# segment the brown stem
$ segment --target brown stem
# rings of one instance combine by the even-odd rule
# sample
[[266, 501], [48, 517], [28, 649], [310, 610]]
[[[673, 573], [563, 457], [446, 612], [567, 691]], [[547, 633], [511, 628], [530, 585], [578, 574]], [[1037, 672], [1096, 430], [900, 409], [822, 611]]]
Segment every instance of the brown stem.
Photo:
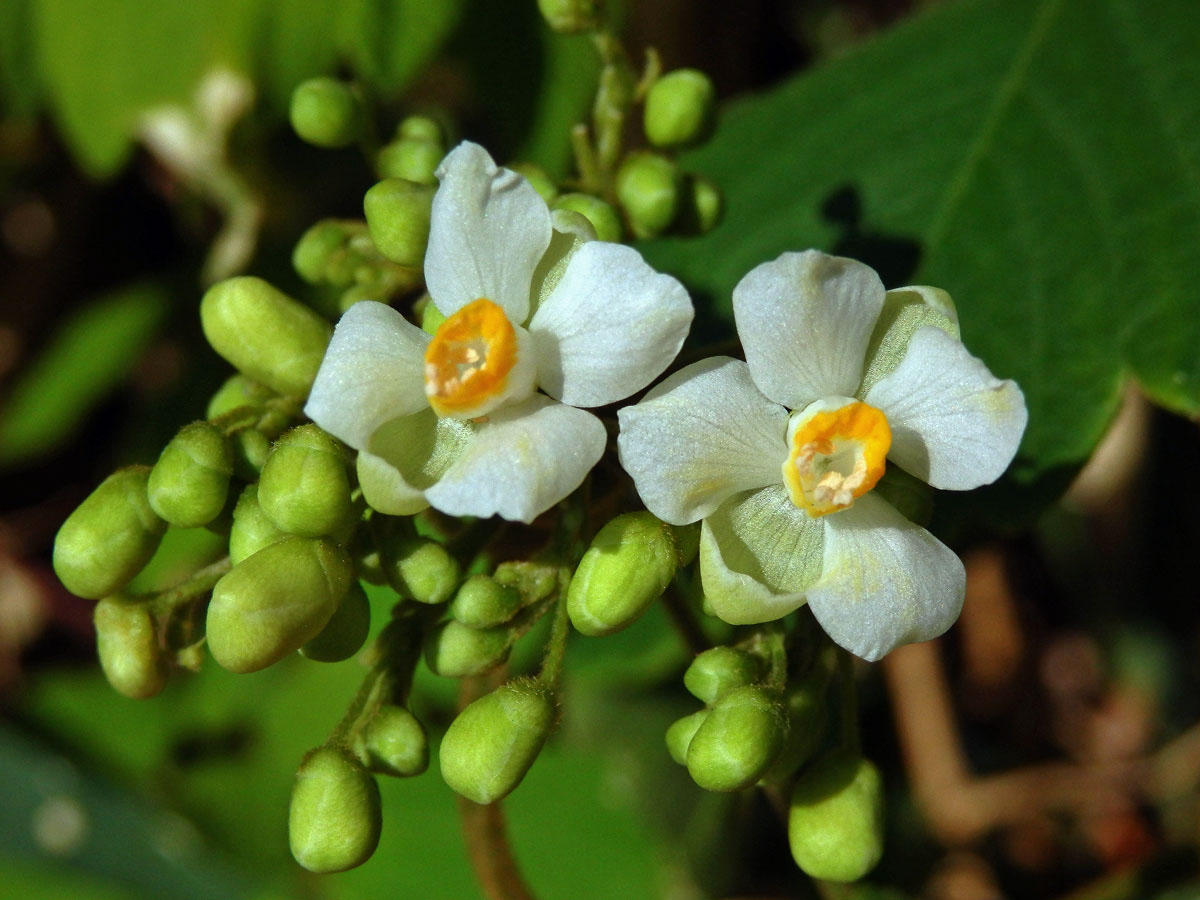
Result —
[[479, 805], [463, 797], [458, 797], [458, 806], [469, 858], [484, 894], [491, 900], [536, 900], [523, 880], [511, 851], [501, 803]]

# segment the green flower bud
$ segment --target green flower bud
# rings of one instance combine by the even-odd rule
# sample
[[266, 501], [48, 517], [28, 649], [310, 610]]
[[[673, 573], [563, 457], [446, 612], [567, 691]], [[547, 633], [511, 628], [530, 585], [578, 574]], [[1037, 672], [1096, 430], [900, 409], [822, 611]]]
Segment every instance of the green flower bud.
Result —
[[94, 610], [93, 617], [101, 666], [111, 686], [125, 696], [138, 699], [154, 696], [163, 689], [167, 676], [167, 668], [159, 646], [155, 623], [146, 604], [117, 596], [100, 599]]
[[597, 29], [602, 24], [602, 0], [538, 0], [538, 6], [545, 20], [554, 31], [564, 34], [576, 34]]
[[674, 761], [680, 765], [686, 766], [688, 749], [695, 734], [710, 713], [709, 709], [705, 708], [677, 720], [667, 729], [665, 738], [668, 751]]
[[332, 334], [332, 327], [326, 320], [261, 279], [250, 276], [238, 276], [215, 284], [205, 294], [201, 302], [201, 321], [205, 336], [216, 352], [244, 374], [281, 394], [300, 397], [307, 396]]
[[523, 176], [548, 205], [559, 193], [556, 183], [542, 167], [534, 163], [528, 162], [511, 163], [508, 168]]
[[271, 450], [270, 440], [263, 432], [256, 428], [244, 428], [231, 435], [230, 440], [233, 457], [233, 467], [235, 475], [248, 482], [257, 481]]
[[684, 674], [684, 684], [689, 692], [706, 704], [712, 705], [724, 695], [733, 689], [755, 683], [760, 676], [759, 660], [751, 654], [735, 647], [717, 646], [703, 652], [696, 656]]
[[649, 141], [655, 146], [673, 148], [701, 142], [710, 135], [715, 121], [715, 89], [708, 76], [696, 69], [678, 69], [663, 75], [649, 88], [644, 105], [644, 130]]
[[382, 255], [401, 266], [418, 267], [423, 263], [429, 233], [432, 202], [434, 191], [433, 185], [418, 183], [399, 178], [388, 178], [372, 186], [364, 195], [364, 212], [372, 239]]
[[490, 804], [508, 795], [520, 782], [537, 757], [552, 727], [555, 712], [554, 701], [546, 688], [531, 680], [517, 680], [506, 684], [471, 703], [452, 722], [443, 739], [439, 754], [441, 772], [446, 784], [461, 795], [479, 804]]
[[509, 585], [502, 585], [489, 575], [477, 574], [469, 577], [458, 590], [449, 607], [449, 613], [456, 621], [473, 628], [488, 628], [509, 622], [523, 607], [522, 597], [517, 589]]
[[258, 502], [258, 484], [254, 483], [247, 486], [241, 493], [233, 512], [233, 522], [229, 537], [229, 552], [231, 560], [235, 565], [265, 547], [289, 535], [280, 529], [266, 516]]
[[238, 563], [215, 585], [207, 614], [207, 639], [212, 656], [222, 667], [237, 673], [248, 673], [270, 666], [318, 635], [345, 597], [352, 579], [352, 569], [346, 552], [330, 542], [292, 536], [271, 544]]
[[98, 599], [115, 593], [127, 584], [146, 564], [157, 549], [166, 524], [153, 510], [147, 498], [146, 489], [150, 468], [146, 466], [131, 466], [117, 471], [104, 480], [65, 521], [56, 535], [53, 553], [53, 568], [68, 591], [88, 599]]
[[431, 631], [426, 639], [424, 651], [427, 666], [436, 674], [447, 677], [463, 677], [481, 674], [498, 666], [507, 658], [512, 642], [512, 633], [508, 628], [473, 628], [451, 619]]
[[342, 220], [326, 219], [317, 222], [306, 231], [294, 247], [292, 261], [294, 269], [308, 283], [317, 284], [327, 280], [327, 274], [335, 255], [342, 254], [351, 233]]
[[415, 115], [406, 117], [397, 127], [396, 133], [398, 137], [427, 141], [440, 144], [444, 143], [443, 135], [441, 127], [435, 120], [427, 116]]
[[883, 805], [882, 782], [879, 772], [869, 760], [855, 754], [838, 751], [825, 756], [799, 777], [792, 791], [788, 821], [789, 844], [797, 865], [811, 877], [835, 882], [851, 882], [862, 878], [873, 868], [882, 855], [883, 829]]
[[418, 138], [400, 137], [386, 144], [379, 152], [376, 159], [376, 170], [381, 179], [397, 178], [425, 185], [434, 185], [437, 181], [435, 172], [445, 153], [444, 145], [439, 141]]
[[229, 442], [221, 430], [207, 422], [196, 422], [182, 428], [166, 446], [148, 477], [147, 496], [151, 507], [162, 519], [175, 526], [188, 528], [206, 525], [218, 516], [225, 505], [233, 469], [233, 453]]
[[403, 777], [415, 776], [425, 771], [428, 765], [429, 757], [428, 739], [424, 728], [412, 713], [400, 706], [384, 705], [374, 716], [367, 727], [363, 740], [362, 751], [369, 770], [375, 773]]
[[827, 718], [827, 709], [823, 695], [823, 681], [811, 679], [788, 689], [785, 700], [789, 725], [786, 739], [779, 755], [772, 766], [770, 777], [779, 780], [787, 778], [809, 759], [817, 749], [825, 733]]
[[724, 199], [720, 187], [712, 180], [699, 175], [691, 174], [684, 177], [683, 200], [677, 225], [680, 232], [685, 234], [698, 235], [706, 234], [719, 224], [724, 212]]
[[351, 510], [350, 487], [345, 456], [336, 441], [313, 423], [288, 430], [276, 443], [263, 467], [258, 492], [258, 501], [263, 511], [277, 527], [290, 533], [310, 537], [333, 534], [345, 521]]
[[364, 111], [358, 92], [350, 85], [329, 77], [317, 77], [303, 82], [294, 89], [290, 100], [289, 116], [293, 129], [304, 141], [317, 146], [331, 148], [342, 147], [354, 142], [363, 131]]
[[436, 334], [438, 329], [447, 317], [441, 313], [431, 299], [426, 296], [425, 302], [421, 306], [420, 314], [421, 326], [423, 330], [430, 334]]
[[321, 662], [338, 662], [349, 658], [361, 649], [367, 638], [370, 626], [370, 603], [364, 590], [356, 581], [352, 581], [347, 594], [331, 618], [318, 634], [299, 648], [299, 652], [308, 659]]
[[579, 213], [591, 223], [599, 240], [611, 242], [620, 242], [624, 234], [624, 228], [619, 214], [612, 205], [592, 195], [579, 192], [571, 192], [558, 196], [551, 205], [552, 209], [563, 209]]
[[288, 827], [291, 852], [298, 863], [313, 872], [326, 873], [343, 871], [357, 866], [369, 859], [378, 844], [382, 823], [380, 796], [375, 780], [345, 751], [332, 747], [322, 747], [307, 754], [298, 769], [291, 796]]
[[642, 152], [629, 155], [622, 163], [617, 172], [615, 187], [617, 198], [625, 211], [635, 235], [641, 238], [653, 237], [665, 231], [675, 219], [680, 209], [682, 178], [680, 171], [673, 161], [662, 155]]
[[228, 378], [209, 401], [206, 411], [206, 419], [213, 420], [232, 410], [246, 407], [259, 408], [274, 395], [270, 390], [240, 374], [235, 374]]
[[567, 598], [569, 616], [576, 629], [587, 635], [597, 636], [611, 634], [632, 624], [665, 590], [676, 570], [676, 547], [669, 527], [650, 513], [642, 511], [619, 515], [602, 527], [583, 556], [569, 586]]
[[730, 791], [754, 785], [768, 769], [782, 747], [787, 725], [781, 706], [768, 690], [758, 685], [747, 685], [728, 692], [718, 700], [693, 737], [688, 748], [686, 761], [689, 772], [696, 783], [707, 790]]
[[442, 603], [452, 596], [460, 580], [461, 571], [458, 561], [440, 544], [399, 531], [385, 536], [380, 550], [383, 570], [393, 588], [403, 596], [428, 604]]

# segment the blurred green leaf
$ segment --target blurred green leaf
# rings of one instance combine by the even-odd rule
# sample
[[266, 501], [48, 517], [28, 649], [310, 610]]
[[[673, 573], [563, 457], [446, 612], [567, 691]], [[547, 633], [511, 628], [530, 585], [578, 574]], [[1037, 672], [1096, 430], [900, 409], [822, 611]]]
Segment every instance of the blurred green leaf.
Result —
[[153, 336], [166, 310], [167, 296], [160, 286], [144, 284], [128, 287], [101, 297], [64, 322], [43, 351], [18, 380], [0, 412], [0, 464], [20, 463], [48, 450], [69, 436], [89, 409], [126, 377]]
[[600, 66], [599, 57], [586, 36], [567, 37], [542, 29], [545, 67], [528, 134], [517, 150], [516, 158], [536, 162], [558, 178], [567, 174], [571, 164], [570, 130], [575, 124], [588, 120], [591, 103], [595, 93]]
[[30, 20], [31, 0], [5, 0], [0, 6], [0, 112], [7, 114], [28, 115], [33, 113], [37, 95], [37, 84], [32, 46], [30, 40]]
[[1200, 305], [1194, 283], [1200, 260], [1200, 65], [1200, 21], [1175, 0], [980, 0], [937, 6], [854, 53], [731, 108], [712, 144], [687, 158], [688, 167], [716, 178], [728, 194], [725, 224], [703, 240], [661, 242], [646, 249], [653, 262], [708, 295], [718, 316], [731, 317], [730, 290], [749, 269], [785, 251], [815, 246], [864, 259], [880, 270], [889, 286], [915, 282], [944, 286], [958, 302], [965, 342], [1001, 376], [1019, 381], [1032, 415], [1015, 471], [1018, 480], [1032, 480], [1085, 459], [1112, 419], [1125, 373], [1132, 372], [1155, 399], [1180, 413], [1200, 412]]
[[340, 5], [341, 42], [357, 75], [380, 92], [393, 93], [403, 88], [416, 72], [425, 64], [452, 32], [466, 7], [465, 0], [347, 0]]

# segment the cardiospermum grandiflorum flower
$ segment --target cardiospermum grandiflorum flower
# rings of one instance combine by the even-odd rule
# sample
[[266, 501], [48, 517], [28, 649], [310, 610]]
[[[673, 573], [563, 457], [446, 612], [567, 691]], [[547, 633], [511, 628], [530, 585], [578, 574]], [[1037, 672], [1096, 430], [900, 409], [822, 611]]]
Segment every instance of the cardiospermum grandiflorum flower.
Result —
[[777, 620], [805, 603], [836, 643], [867, 660], [878, 659], [900, 644], [937, 637], [957, 619], [963, 600], [965, 577], [960, 559], [929, 532], [910, 521], [872, 490], [891, 463], [939, 489], [967, 490], [996, 480], [1012, 461], [1028, 419], [1023, 396], [1015, 382], [998, 380], [960, 341], [956, 313], [948, 294], [933, 287], [912, 287], [886, 291], [876, 272], [862, 263], [811, 251], [785, 254], [750, 271], [733, 291], [734, 315], [747, 360], [713, 357], [674, 373], [636, 405], [620, 410], [619, 454], [649, 511], [677, 526], [703, 519], [700, 558], [706, 600], [718, 617], [735, 624]]
[[581, 219], [553, 214], [525, 178], [496, 164], [481, 146], [465, 142], [449, 153], [439, 168], [424, 269], [431, 301], [446, 318], [432, 337], [383, 303], [359, 301], [340, 318], [304, 411], [320, 426], [358, 451], [358, 476], [366, 501], [379, 512], [396, 515], [412, 514], [430, 505], [450, 515], [499, 516], [527, 523], [578, 487], [605, 450], [606, 431], [598, 417], [577, 407], [597, 407], [619, 401], [652, 382], [676, 356], [694, 315], [688, 294], [674, 278], [653, 271], [631, 247], [593, 240]]

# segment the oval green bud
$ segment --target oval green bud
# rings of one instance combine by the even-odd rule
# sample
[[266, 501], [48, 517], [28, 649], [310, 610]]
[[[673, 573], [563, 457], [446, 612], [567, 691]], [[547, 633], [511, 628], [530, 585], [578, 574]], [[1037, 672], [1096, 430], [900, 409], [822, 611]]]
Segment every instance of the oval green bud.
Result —
[[592, 195], [579, 192], [570, 192], [557, 197], [550, 206], [554, 209], [563, 209], [578, 213], [588, 220], [594, 229], [599, 240], [611, 242], [620, 242], [624, 234], [624, 229], [619, 213], [612, 205]]
[[350, 85], [329, 77], [319, 77], [306, 80], [294, 89], [290, 101], [289, 116], [293, 129], [305, 141], [316, 146], [330, 148], [343, 147], [355, 141], [362, 133], [364, 118], [363, 106], [357, 91]]
[[695, 734], [709, 715], [710, 710], [706, 708], [676, 720], [667, 730], [665, 738], [668, 751], [674, 761], [680, 765], [686, 766], [688, 749]]
[[332, 534], [343, 525], [351, 510], [350, 486], [345, 456], [337, 442], [315, 424], [307, 424], [289, 430], [276, 443], [263, 467], [258, 489], [258, 502], [263, 511], [277, 527], [289, 533], [312, 537]]
[[597, 29], [602, 24], [602, 0], [538, 0], [539, 9], [551, 29], [561, 34], [576, 34]]
[[239, 373], [229, 377], [210, 399], [206, 411], [206, 419], [213, 420], [235, 409], [247, 407], [258, 409], [275, 394], [268, 389]]
[[417, 267], [423, 263], [429, 233], [431, 212], [434, 189], [432, 185], [418, 183], [399, 178], [387, 178], [371, 187], [364, 196], [364, 211], [371, 237], [379, 251], [388, 259], [402, 266]]
[[241, 493], [233, 512], [233, 523], [231, 527], [229, 539], [229, 554], [234, 566], [259, 550], [289, 535], [277, 527], [262, 510], [257, 498], [258, 484], [254, 483], [247, 486]]
[[555, 711], [554, 701], [546, 688], [531, 680], [517, 680], [506, 684], [473, 702], [460, 712], [448, 729], [440, 747], [439, 758], [443, 779], [453, 790], [476, 803], [489, 804], [501, 799], [516, 788], [536, 759], [552, 727]]
[[318, 284], [327, 279], [327, 274], [335, 255], [343, 251], [350, 235], [345, 223], [335, 219], [326, 219], [317, 222], [304, 233], [293, 249], [292, 260], [294, 269], [309, 284]]
[[418, 138], [400, 137], [386, 144], [379, 152], [376, 158], [376, 170], [380, 178], [398, 178], [424, 185], [434, 185], [437, 181], [435, 172], [445, 153], [444, 145], [439, 141]]
[[760, 664], [755, 656], [738, 648], [727, 646], [717, 646], [703, 652], [696, 656], [684, 674], [684, 683], [687, 690], [704, 703], [711, 705], [731, 690], [756, 682], [760, 676]]
[[669, 527], [650, 513], [642, 511], [617, 516], [602, 527], [583, 556], [571, 581], [567, 594], [568, 613], [576, 629], [587, 635], [597, 636], [611, 634], [628, 626], [638, 619], [652, 603], [660, 597], [676, 572], [676, 546]]
[[308, 659], [321, 662], [338, 662], [349, 658], [361, 649], [367, 638], [370, 626], [370, 604], [364, 589], [356, 582], [352, 582], [348, 592], [331, 618], [317, 635], [299, 648], [299, 652]]
[[682, 175], [674, 162], [663, 155], [642, 152], [629, 155], [622, 163], [617, 172], [615, 187], [617, 197], [628, 218], [635, 235], [641, 238], [653, 237], [665, 231], [675, 219], [680, 209]]
[[715, 119], [715, 88], [707, 75], [695, 69], [678, 69], [663, 75], [648, 90], [644, 108], [644, 129], [648, 140], [655, 146], [673, 148], [701, 142], [711, 134]]
[[382, 568], [392, 587], [403, 596], [427, 604], [443, 603], [452, 596], [460, 580], [461, 570], [459, 563], [442, 545], [398, 530], [385, 536], [380, 548]]
[[215, 284], [205, 294], [201, 302], [201, 322], [206, 338], [219, 355], [248, 377], [281, 394], [298, 397], [307, 396], [332, 335], [332, 325], [317, 314], [261, 279], [250, 276], [238, 276]]
[[411, 115], [401, 121], [396, 130], [396, 135], [400, 137], [427, 141], [439, 144], [444, 144], [444, 136], [441, 127], [436, 120], [427, 116], [419, 115]]
[[823, 682], [817, 679], [811, 679], [788, 689], [785, 700], [788, 719], [788, 732], [783, 746], [770, 771], [770, 778], [777, 780], [786, 779], [810, 758], [818, 747], [825, 733], [827, 718], [827, 709], [823, 695]]
[[851, 882], [864, 877], [881, 858], [883, 846], [883, 804], [882, 781], [878, 770], [869, 760], [857, 755], [839, 751], [823, 757], [797, 779], [792, 791], [788, 820], [789, 845], [797, 865], [811, 877], [835, 882]]
[[489, 575], [477, 574], [469, 577], [458, 589], [449, 607], [449, 613], [456, 621], [473, 628], [488, 628], [508, 622], [519, 612], [523, 605], [521, 594], [514, 586], [501, 584]]
[[747, 685], [728, 692], [718, 700], [693, 737], [688, 747], [686, 765], [693, 779], [700, 787], [715, 791], [733, 791], [753, 785], [766, 772], [781, 749], [786, 732], [786, 720], [780, 705], [768, 690], [758, 685]]
[[386, 705], [379, 709], [368, 725], [363, 738], [362, 752], [369, 770], [375, 773], [403, 777], [415, 776], [425, 771], [429, 761], [429, 749], [427, 735], [419, 720], [409, 710], [393, 705]]
[[235, 475], [247, 482], [257, 482], [271, 449], [270, 439], [261, 431], [255, 428], [244, 428], [231, 435], [230, 442], [233, 455], [233, 466]]
[[436, 333], [438, 329], [447, 317], [441, 312], [426, 294], [420, 308], [420, 322], [422, 330], [432, 335]]
[[207, 640], [212, 655], [220, 666], [237, 673], [248, 673], [270, 666], [312, 639], [324, 628], [346, 595], [352, 579], [352, 568], [345, 551], [330, 542], [292, 536], [269, 545], [234, 566], [215, 586], [207, 614]]
[[684, 234], [697, 235], [706, 234], [718, 225], [724, 213], [724, 199], [722, 191], [714, 181], [699, 175], [691, 174], [685, 177], [680, 215], [677, 225], [677, 230]]
[[169, 524], [184, 528], [199, 527], [207, 524], [218, 516], [225, 505], [233, 469], [233, 451], [223, 432], [208, 422], [195, 422], [182, 428], [166, 446], [148, 477], [147, 496], [152, 509]]
[[548, 205], [560, 193], [556, 184], [544, 168], [534, 163], [528, 162], [511, 163], [508, 168], [523, 176]]
[[376, 782], [356, 760], [342, 750], [332, 747], [322, 747], [307, 754], [297, 772], [291, 796], [288, 825], [290, 849], [297, 862], [310, 871], [322, 873], [339, 872], [358, 866], [370, 858], [378, 843], [382, 824], [380, 797]]
[[151, 697], [161, 692], [166, 682], [167, 668], [158, 641], [156, 626], [146, 603], [115, 596], [99, 600], [93, 613], [99, 657], [102, 669], [111, 686], [125, 696], [138, 699]]
[[463, 677], [481, 674], [498, 666], [507, 658], [512, 642], [512, 635], [509, 629], [501, 628], [474, 629], [453, 619], [443, 623], [430, 632], [425, 642], [424, 652], [427, 665], [435, 674], [447, 677]]
[[148, 500], [146, 490], [150, 467], [133, 466], [119, 470], [106, 478], [67, 518], [56, 535], [53, 553], [53, 568], [64, 586], [75, 595], [89, 599], [98, 599], [115, 593], [127, 584], [146, 564], [157, 549], [166, 524], [153, 510]]

